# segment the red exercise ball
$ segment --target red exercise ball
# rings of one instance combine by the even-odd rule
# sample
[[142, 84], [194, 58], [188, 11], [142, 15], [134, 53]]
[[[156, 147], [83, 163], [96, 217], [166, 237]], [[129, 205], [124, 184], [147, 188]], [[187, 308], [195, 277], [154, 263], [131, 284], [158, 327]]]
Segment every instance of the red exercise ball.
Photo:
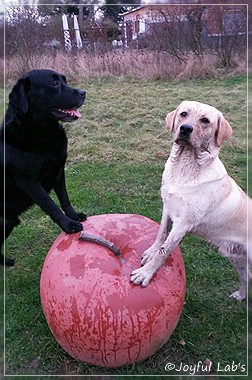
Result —
[[178, 323], [182, 309], [185, 293], [185, 272], [183, 260], [180, 248], [176, 248], [163, 267], [159, 269], [146, 288], [130, 283], [130, 275], [132, 271], [140, 266], [141, 255], [153, 242], [158, 231], [159, 225], [150, 219], [140, 215], [124, 214], [108, 214], [89, 217], [83, 224], [85, 233], [99, 236], [112, 242], [118, 247], [121, 253], [121, 257], [117, 257], [110, 249], [92, 242], [80, 241], [79, 234], [68, 235], [63, 232], [59, 235], [50, 249], [44, 263], [41, 276], [40, 291], [43, 310], [50, 329], [56, 340], [65, 351], [75, 359], [92, 364], [108, 367], [117, 367], [143, 360], [156, 352], [169, 338]]

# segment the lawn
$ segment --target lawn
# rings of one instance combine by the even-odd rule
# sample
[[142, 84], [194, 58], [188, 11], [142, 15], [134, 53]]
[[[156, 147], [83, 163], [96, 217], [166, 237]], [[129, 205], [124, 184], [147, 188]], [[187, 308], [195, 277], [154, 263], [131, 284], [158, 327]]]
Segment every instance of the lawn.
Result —
[[[233, 127], [233, 137], [222, 146], [221, 157], [230, 174], [244, 190], [247, 186], [246, 125], [246, 77], [240, 76], [224, 79], [190, 80], [177, 82], [133, 80], [112, 78], [89, 79], [84, 83], [72, 84], [87, 90], [87, 103], [82, 109], [82, 117], [79, 121], [65, 126], [69, 139], [69, 154], [66, 170], [67, 185], [71, 201], [75, 208], [89, 215], [111, 213], [134, 213], [144, 215], [158, 222], [161, 217], [161, 201], [159, 191], [162, 172], [171, 146], [171, 137], [166, 129], [164, 120], [167, 113], [175, 108], [185, 98], [209, 103], [220, 109]], [[219, 257], [215, 249], [198, 238], [187, 236], [181, 244], [186, 270], [187, 284], [186, 299], [180, 321], [170, 340], [156, 354], [142, 362], [115, 369], [109, 369], [78, 362], [67, 355], [58, 345], [50, 333], [41, 308], [39, 290], [40, 273], [47, 251], [61, 230], [36, 206], [21, 216], [22, 224], [16, 228], [6, 244], [6, 254], [16, 260], [16, 267], [6, 269], [5, 284], [5, 328], [5, 355], [6, 375], [72, 375], [142, 375], [187, 375], [183, 371], [179, 373], [175, 370], [168, 373], [165, 369], [167, 363], [194, 365], [207, 359], [213, 361], [213, 374], [222, 375], [218, 369], [237, 364], [237, 371], [226, 373], [231, 379], [233, 375], [243, 374], [241, 365], [247, 366], [247, 303], [241, 304], [227, 297], [239, 286], [238, 278], [225, 258]]]

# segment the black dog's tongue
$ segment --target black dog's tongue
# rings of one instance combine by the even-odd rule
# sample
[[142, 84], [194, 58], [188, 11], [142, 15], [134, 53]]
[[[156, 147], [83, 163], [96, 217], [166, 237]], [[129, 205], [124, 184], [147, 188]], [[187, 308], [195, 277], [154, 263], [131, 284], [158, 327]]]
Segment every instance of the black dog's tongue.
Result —
[[77, 118], [81, 117], [81, 113], [80, 112], [78, 109], [69, 109], [71, 110], [63, 109], [59, 109], [57, 110], [63, 113], [68, 115], [77, 117]]
[[71, 114], [71, 116], [76, 116], [77, 118], [81, 117], [81, 114], [79, 110], [77, 108], [76, 110], [74, 109], [72, 110], [65, 110], [66, 112]]

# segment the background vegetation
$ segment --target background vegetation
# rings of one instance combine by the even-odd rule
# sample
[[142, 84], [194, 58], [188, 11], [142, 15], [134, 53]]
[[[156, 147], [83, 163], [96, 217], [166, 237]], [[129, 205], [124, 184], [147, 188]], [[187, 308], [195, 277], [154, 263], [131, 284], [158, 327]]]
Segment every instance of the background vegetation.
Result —
[[[175, 79], [218, 77], [232, 73], [241, 73], [245, 70], [247, 40], [246, 36], [247, 24], [247, 7], [243, 5], [188, 5], [184, 4], [177, 7], [168, 5], [157, 6], [157, 14], [146, 22], [146, 31], [139, 34], [137, 39], [130, 39], [129, 26], [131, 31], [137, 27], [133, 21], [124, 25], [122, 13], [135, 7], [137, 3], [133, 6], [121, 5], [113, 5], [95, 6], [91, 4], [87, 6], [79, 5], [49, 6], [41, 5], [35, 8], [29, 6], [23, 7], [6, 7], [6, 25], [5, 29], [6, 55], [8, 62], [6, 77], [7, 83], [30, 69], [52, 65], [57, 68], [61, 68], [76, 80], [77, 76], [83, 78], [108, 76], [120, 76], [162, 79]], [[62, 14], [68, 15], [69, 32], [72, 44], [71, 53], [66, 54], [65, 49], [62, 24]], [[83, 47], [80, 51], [76, 46], [73, 20], [74, 14], [78, 16], [81, 37], [83, 42]], [[121, 45], [113, 46], [112, 41], [120, 41]], [[155, 17], [163, 20], [157, 23]], [[127, 29], [127, 42], [124, 38]]]
[[[65, 74], [71, 84], [87, 90], [87, 101], [81, 112], [83, 116], [77, 123], [66, 125], [69, 142], [69, 156], [66, 168], [67, 185], [73, 205], [89, 215], [111, 213], [139, 213], [160, 222], [161, 202], [159, 191], [161, 175], [171, 146], [171, 139], [164, 122], [165, 115], [185, 99], [193, 99], [212, 104], [221, 110], [229, 120], [234, 130], [233, 136], [222, 148], [221, 157], [230, 174], [243, 189], [247, 191], [247, 117], [246, 44], [239, 50], [232, 49], [231, 60], [222, 60], [215, 50], [204, 50], [202, 55], [187, 50], [181, 60], [167, 49], [134, 48], [123, 50], [112, 50], [111, 40], [118, 25], [117, 18], [105, 17], [103, 26], [106, 32], [99, 51], [85, 50], [66, 54], [63, 49], [46, 48], [43, 43], [52, 39], [57, 31], [60, 35], [61, 13], [55, 14], [54, 23], [47, 28], [51, 31], [45, 39], [33, 13], [27, 16], [23, 11], [18, 12], [17, 21], [7, 31], [5, 77], [0, 75], [0, 82], [6, 84], [6, 93], [0, 88], [0, 110], [2, 115], [8, 93], [19, 76], [32, 68], [52, 68]], [[169, 342], [152, 357], [140, 363], [112, 370], [77, 362], [68, 356], [57, 344], [50, 333], [41, 308], [39, 292], [40, 271], [46, 254], [60, 230], [38, 207], [34, 207], [22, 216], [22, 223], [13, 233], [6, 243], [6, 254], [16, 259], [16, 266], [5, 271], [5, 354], [6, 374], [11, 375], [46, 375], [113, 375], [116, 379], [120, 375], [169, 375], [165, 370], [166, 362], [194, 364], [207, 359], [213, 361], [213, 373], [217, 374], [218, 362], [222, 367], [234, 363], [247, 364], [247, 303], [239, 304], [228, 297], [238, 286], [238, 279], [226, 259], [218, 256], [215, 249], [199, 239], [189, 236], [185, 238], [181, 245], [186, 268], [187, 282], [186, 300], [180, 322]], [[88, 30], [91, 20], [87, 18], [83, 33]], [[249, 316], [252, 320], [251, 303], [249, 303]], [[229, 373], [229, 378], [243, 372]], [[97, 36], [89, 33], [90, 42]], [[4, 67], [4, 60], [0, 57], [0, 66]], [[250, 351], [248, 363], [252, 363], [252, 355]], [[185, 373], [174, 373], [182, 378]]]

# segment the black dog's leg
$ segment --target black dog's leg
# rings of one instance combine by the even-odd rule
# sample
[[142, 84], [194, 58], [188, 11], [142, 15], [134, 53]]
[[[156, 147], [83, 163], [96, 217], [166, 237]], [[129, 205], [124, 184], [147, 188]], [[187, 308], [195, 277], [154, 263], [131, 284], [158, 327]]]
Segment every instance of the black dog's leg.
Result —
[[[20, 222], [17, 218], [17, 221], [12, 223], [7, 223], [5, 226], [5, 228], [2, 224], [0, 227], [0, 246], [1, 248], [4, 242], [8, 237], [11, 233], [14, 227], [18, 225]], [[14, 260], [10, 258], [4, 256], [4, 255], [1, 251], [0, 259], [0, 263], [1, 265], [12, 266], [14, 265]]]
[[18, 185], [23, 190], [30, 196], [32, 200], [44, 210], [52, 219], [54, 221], [67, 233], [71, 234], [74, 233], [79, 232], [84, 228], [80, 222], [72, 220], [64, 214], [50, 197], [44, 189], [39, 182], [20, 181]]
[[55, 187], [54, 185], [54, 189], [59, 200], [62, 208], [66, 215], [73, 220], [78, 221], [85, 221], [87, 217], [84, 213], [77, 213], [72, 207], [67, 193], [65, 181], [65, 176], [64, 169], [63, 169], [60, 174], [59, 178], [58, 178]]

